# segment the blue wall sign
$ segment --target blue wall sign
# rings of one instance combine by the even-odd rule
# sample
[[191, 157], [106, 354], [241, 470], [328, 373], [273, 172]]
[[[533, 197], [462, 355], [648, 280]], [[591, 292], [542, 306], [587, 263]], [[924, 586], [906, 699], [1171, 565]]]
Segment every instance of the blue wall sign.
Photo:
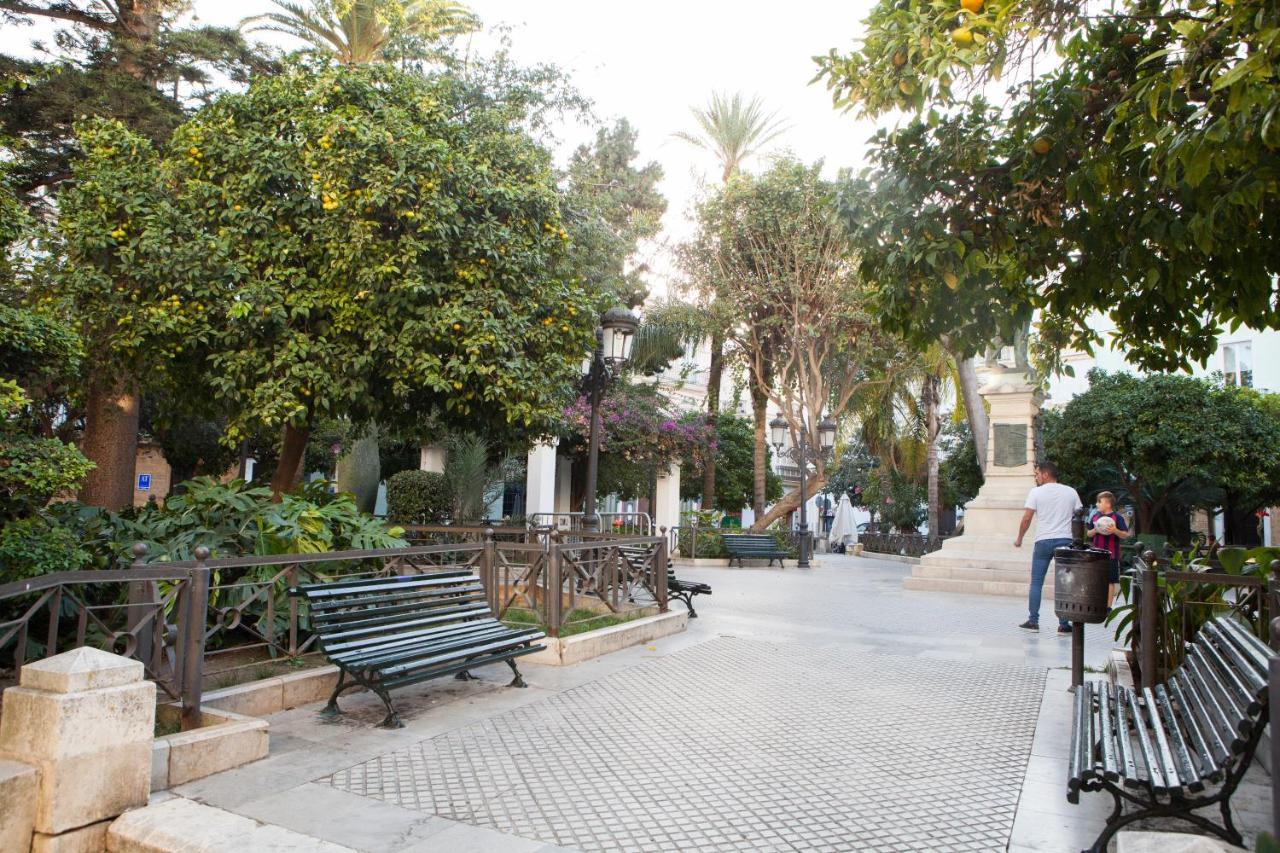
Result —
[[137, 478], [138, 483], [136, 488], [141, 491], [149, 491], [151, 487], [152, 474], [139, 474]]

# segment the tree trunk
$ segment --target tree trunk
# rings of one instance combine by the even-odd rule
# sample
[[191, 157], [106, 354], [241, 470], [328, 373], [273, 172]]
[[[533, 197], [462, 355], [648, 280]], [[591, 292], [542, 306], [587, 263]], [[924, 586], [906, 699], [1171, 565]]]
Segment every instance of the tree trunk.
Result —
[[112, 382], [91, 384], [88, 393], [81, 450], [96, 466], [86, 477], [79, 492], [79, 500], [88, 505], [113, 510], [120, 510], [133, 505], [135, 464], [137, 455], [140, 400], [129, 377], [122, 377]]
[[[797, 510], [800, 505], [800, 493], [798, 487], [786, 494], [764, 515], [756, 519], [751, 528], [751, 532], [762, 532], [775, 521]], [[806, 478], [806, 492], [810, 496], [820, 493], [826, 481], [825, 472], [814, 474]], [[810, 520], [810, 531], [814, 530], [814, 524]]]
[[271, 481], [272, 497], [274, 502], [279, 502], [284, 494], [294, 488], [298, 483], [305, 454], [305, 449], [309, 438], [310, 424], [297, 428], [291, 424], [284, 426], [282, 446], [277, 466]]
[[927, 495], [928, 507], [928, 528], [930, 537], [938, 537], [940, 517], [938, 441], [941, 426], [939, 414], [940, 380], [936, 375], [926, 375], [923, 387], [923, 400], [926, 434]]
[[753, 513], [756, 519], [764, 515], [767, 498], [768, 450], [768, 396], [753, 379], [751, 383], [751, 391], [754, 427], [753, 466]]
[[956, 365], [959, 385], [965, 406], [968, 421], [974, 440], [979, 469], [985, 474], [987, 465], [987, 447], [989, 432], [989, 419], [982, 396], [978, 393], [979, 382], [973, 360], [948, 347], [945, 339], [942, 344], [950, 353]]
[[[711, 338], [711, 349], [706, 400], [707, 404], [706, 423], [710, 433], [714, 434], [717, 422], [720, 399], [720, 388], [723, 372], [724, 336], [722, 332], [714, 332]], [[713, 509], [715, 504], [716, 470], [714, 455], [708, 453], [704, 472], [702, 490], [702, 509], [707, 510]]]

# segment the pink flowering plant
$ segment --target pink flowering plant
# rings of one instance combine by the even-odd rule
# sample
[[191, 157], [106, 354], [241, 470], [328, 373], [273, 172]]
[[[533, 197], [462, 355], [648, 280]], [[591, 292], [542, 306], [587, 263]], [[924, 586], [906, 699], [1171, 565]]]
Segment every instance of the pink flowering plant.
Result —
[[[601, 404], [601, 454], [613, 463], [621, 462], [646, 468], [665, 465], [692, 454], [699, 464], [717, 449], [714, 433], [706, 426], [703, 416], [697, 412], [676, 412], [666, 397], [651, 387], [619, 383], [607, 392]], [[589, 437], [590, 407], [588, 399], [583, 395], [564, 410], [564, 418], [572, 437], [585, 444]]]

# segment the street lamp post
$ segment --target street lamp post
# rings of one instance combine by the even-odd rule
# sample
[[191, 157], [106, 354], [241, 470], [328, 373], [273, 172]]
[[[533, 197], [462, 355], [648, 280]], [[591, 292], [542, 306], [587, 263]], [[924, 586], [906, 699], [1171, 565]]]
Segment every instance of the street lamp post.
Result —
[[799, 472], [800, 509], [798, 557], [797, 568], [807, 569], [811, 567], [810, 560], [812, 546], [807, 517], [807, 469], [809, 462], [827, 458], [834, 448], [836, 425], [829, 417], [823, 417], [818, 424], [820, 447], [815, 449], [807, 447], [807, 427], [802, 418], [798, 432], [798, 446], [790, 447], [788, 423], [780, 414], [770, 422], [771, 442], [780, 456], [790, 458], [796, 462]]
[[600, 404], [609, 385], [629, 359], [638, 321], [626, 308], [619, 306], [610, 309], [603, 314], [595, 333], [596, 344], [592, 353], [583, 362], [584, 384], [590, 406], [589, 448], [585, 504], [583, 518], [583, 529], [590, 531], [598, 531], [599, 517], [596, 510], [599, 444], [601, 431]]

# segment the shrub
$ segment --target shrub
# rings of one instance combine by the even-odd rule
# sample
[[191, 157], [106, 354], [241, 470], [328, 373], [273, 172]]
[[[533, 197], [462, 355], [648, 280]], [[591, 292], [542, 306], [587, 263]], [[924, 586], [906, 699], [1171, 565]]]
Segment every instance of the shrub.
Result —
[[446, 476], [440, 473], [417, 470], [406, 470], [396, 474], [387, 481], [387, 515], [390, 522], [410, 524], [436, 524], [444, 522], [450, 515], [453, 505], [453, 494]]
[[34, 516], [8, 522], [0, 530], [0, 584], [7, 583], [59, 571], [72, 571], [84, 567], [90, 560], [90, 554], [80, 546], [79, 538], [75, 530], [43, 515]]

